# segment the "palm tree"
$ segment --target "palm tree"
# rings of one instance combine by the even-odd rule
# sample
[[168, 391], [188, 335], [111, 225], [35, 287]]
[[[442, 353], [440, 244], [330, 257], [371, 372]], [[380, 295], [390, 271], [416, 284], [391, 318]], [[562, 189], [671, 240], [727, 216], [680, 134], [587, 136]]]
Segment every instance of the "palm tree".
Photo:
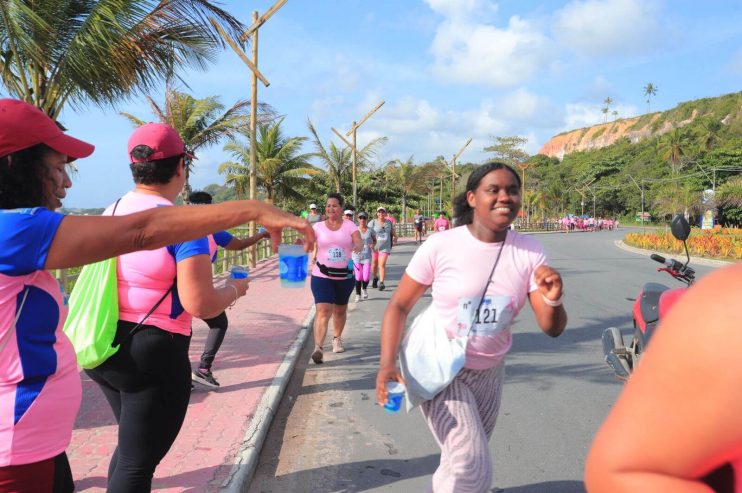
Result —
[[[188, 153], [195, 153], [200, 149], [217, 144], [225, 138], [233, 139], [249, 126], [249, 115], [247, 111], [250, 105], [249, 101], [239, 101], [225, 111], [217, 96], [212, 96], [201, 99], [197, 99], [188, 94], [167, 87], [164, 105], [158, 105], [150, 97], [146, 98], [155, 116], [160, 122], [168, 124], [176, 130], [184, 141]], [[191, 159], [186, 159], [186, 180], [183, 192], [184, 202], [191, 193], [189, 177], [193, 170], [193, 163]], [[274, 112], [269, 105], [261, 104], [259, 121], [264, 121], [273, 117]], [[128, 113], [120, 113], [136, 127], [145, 124], [145, 120]]]
[[[302, 199], [301, 194], [297, 191], [299, 186], [311, 176], [321, 172], [309, 163], [312, 154], [300, 152], [302, 146], [308, 139], [304, 137], [285, 137], [280, 129], [284, 118], [277, 121], [258, 125], [256, 146], [257, 162], [257, 184], [265, 194], [266, 202], [273, 203], [276, 198], [291, 199]], [[224, 150], [230, 153], [234, 160], [220, 164], [219, 173], [226, 175], [225, 182], [236, 189], [238, 194], [245, 196], [249, 190], [250, 166], [250, 129], [244, 129], [242, 135], [247, 139], [247, 143], [233, 139], [224, 146]]]
[[614, 116], [614, 121], [616, 121], [618, 117], [618, 113], [619, 114], [617, 110], [613, 110], [612, 112], [613, 118]]
[[412, 194], [424, 194], [428, 189], [429, 181], [434, 172], [434, 168], [430, 166], [415, 166], [412, 155], [405, 163], [398, 159], [388, 162], [384, 169], [386, 175], [388, 179], [399, 187], [400, 191], [402, 207], [402, 222], [406, 221], [406, 217], [407, 198]]
[[708, 119], [702, 123], [701, 142], [701, 147], [703, 151], [707, 151], [711, 150], [715, 143], [721, 140], [720, 133], [722, 126], [720, 122], [714, 119]]
[[643, 91], [644, 89], [644, 95], [647, 99], [646, 98], [647, 106], [647, 113], [650, 113], [651, 111], [650, 101], [652, 97], [656, 95], [658, 89], [655, 85], [650, 82], [645, 85]]
[[208, 20], [213, 19], [232, 36], [237, 37], [244, 28], [234, 17], [206, 0], [159, 1], [141, 0], [60, 1], [56, 0], [3, 0], [0, 4], [0, 78], [9, 95], [36, 105], [55, 119], [66, 104], [81, 106], [89, 102], [102, 106], [117, 102], [139, 91], [147, 92], [182, 65], [202, 69], [215, 58], [223, 42]]
[[[352, 181], [351, 173], [352, 171], [352, 158], [351, 149], [347, 147], [339, 148], [331, 141], [328, 149], [323, 145], [313, 124], [309, 118], [307, 124], [310, 131], [314, 137], [313, 141], [316, 151], [313, 156], [319, 158], [322, 163], [325, 167], [324, 173], [327, 174], [335, 185], [336, 192], [340, 193], [342, 189], [342, 184]], [[373, 140], [362, 148], [358, 150], [357, 161], [358, 170], [361, 170], [369, 164], [369, 159], [376, 154], [376, 148], [381, 145], [387, 142], [387, 137], [380, 137]]]
[[609, 108], [606, 106], [601, 109], [601, 111], [604, 115], [604, 122], [608, 123], [607, 122], [608, 118]]
[[737, 176], [730, 179], [718, 187], [716, 191], [716, 198], [719, 204], [728, 207], [742, 207], [742, 176]]
[[670, 163], [673, 177], [679, 171], [683, 158], [687, 156], [688, 140], [686, 135], [680, 128], [675, 128], [664, 136], [659, 143], [660, 147], [659, 151], [662, 159]]

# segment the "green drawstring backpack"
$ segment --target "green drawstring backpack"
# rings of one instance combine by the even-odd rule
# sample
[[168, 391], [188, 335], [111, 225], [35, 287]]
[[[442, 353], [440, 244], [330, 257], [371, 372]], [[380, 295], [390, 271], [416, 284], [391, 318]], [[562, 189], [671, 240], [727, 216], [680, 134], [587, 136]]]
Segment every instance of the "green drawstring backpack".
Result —
[[83, 266], [69, 300], [69, 312], [63, 329], [75, 348], [78, 364], [85, 369], [95, 368], [117, 352], [119, 347], [112, 344], [116, 334], [119, 317], [117, 277], [117, 257]]
[[[116, 257], [83, 266], [69, 299], [69, 312], [63, 329], [75, 348], [78, 364], [85, 369], [95, 368], [118, 351], [118, 346], [112, 345], [116, 332], [119, 318], [117, 276], [117, 258]], [[111, 215], [115, 214], [120, 198], [116, 203]]]

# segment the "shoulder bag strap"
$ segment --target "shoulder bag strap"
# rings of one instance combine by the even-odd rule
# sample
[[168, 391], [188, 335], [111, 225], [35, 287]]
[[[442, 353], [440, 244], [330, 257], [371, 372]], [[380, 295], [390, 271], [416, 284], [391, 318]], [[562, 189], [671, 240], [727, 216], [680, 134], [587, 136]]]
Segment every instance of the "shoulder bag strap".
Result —
[[27, 285], [24, 290], [24, 295], [21, 304], [14, 320], [12, 326], [9, 331], [4, 340], [0, 342], [0, 354], [9, 341], [11, 337], [15, 331], [17, 322], [19, 319], [27, 298], [30, 289]]
[[491, 282], [500, 259], [500, 257], [506, 245], [508, 231], [506, 230], [505, 234], [505, 238], [503, 241], [502, 246], [497, 255], [496, 260], [494, 264], [490, 274], [488, 277], [478, 305], [476, 310], [473, 312], [473, 316], [467, 334], [467, 338], [471, 332], [473, 328], [474, 322], [479, 311], [485, 298], [488, 287]]

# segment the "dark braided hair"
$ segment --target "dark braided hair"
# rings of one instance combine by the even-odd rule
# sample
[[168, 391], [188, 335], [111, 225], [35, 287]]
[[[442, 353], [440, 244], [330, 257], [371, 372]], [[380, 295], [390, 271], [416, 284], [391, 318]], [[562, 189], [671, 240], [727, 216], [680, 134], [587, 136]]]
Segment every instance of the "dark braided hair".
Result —
[[130, 167], [135, 184], [149, 185], [160, 184], [167, 184], [175, 175], [180, 161], [184, 154], [156, 160], [147, 160], [155, 151], [147, 145], [138, 145], [131, 151], [131, 156], [138, 160], [138, 162], [130, 163]]
[[509, 171], [515, 177], [519, 190], [521, 186], [521, 180], [518, 174], [512, 167], [505, 163], [500, 161], [491, 161], [476, 168], [470, 175], [467, 181], [466, 190], [457, 196], [454, 201], [454, 216], [457, 226], [471, 224], [473, 220], [473, 209], [469, 206], [466, 193], [475, 191], [484, 177], [492, 171], [503, 169]]

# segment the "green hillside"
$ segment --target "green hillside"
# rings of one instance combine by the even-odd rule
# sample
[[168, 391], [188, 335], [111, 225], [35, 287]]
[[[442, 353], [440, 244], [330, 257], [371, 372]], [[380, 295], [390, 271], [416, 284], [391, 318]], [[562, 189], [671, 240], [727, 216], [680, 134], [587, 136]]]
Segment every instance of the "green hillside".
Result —
[[[624, 137], [612, 145], [599, 149], [566, 154], [562, 161], [542, 155], [533, 156], [527, 171], [527, 192], [525, 200], [531, 217], [550, 216], [561, 212], [593, 214], [593, 205], [597, 216], [618, 217], [635, 216], [642, 208], [642, 189], [644, 193], [644, 210], [650, 213], [653, 219], [662, 220], [680, 212], [687, 212], [695, 221], [708, 208], [717, 209], [719, 222], [730, 225], [742, 225], [742, 92], [714, 98], [706, 98], [683, 103], [668, 111], [639, 118], [630, 130], [651, 130], [646, 138], [635, 143]], [[715, 199], [703, 201], [702, 191], [715, 189]]]

